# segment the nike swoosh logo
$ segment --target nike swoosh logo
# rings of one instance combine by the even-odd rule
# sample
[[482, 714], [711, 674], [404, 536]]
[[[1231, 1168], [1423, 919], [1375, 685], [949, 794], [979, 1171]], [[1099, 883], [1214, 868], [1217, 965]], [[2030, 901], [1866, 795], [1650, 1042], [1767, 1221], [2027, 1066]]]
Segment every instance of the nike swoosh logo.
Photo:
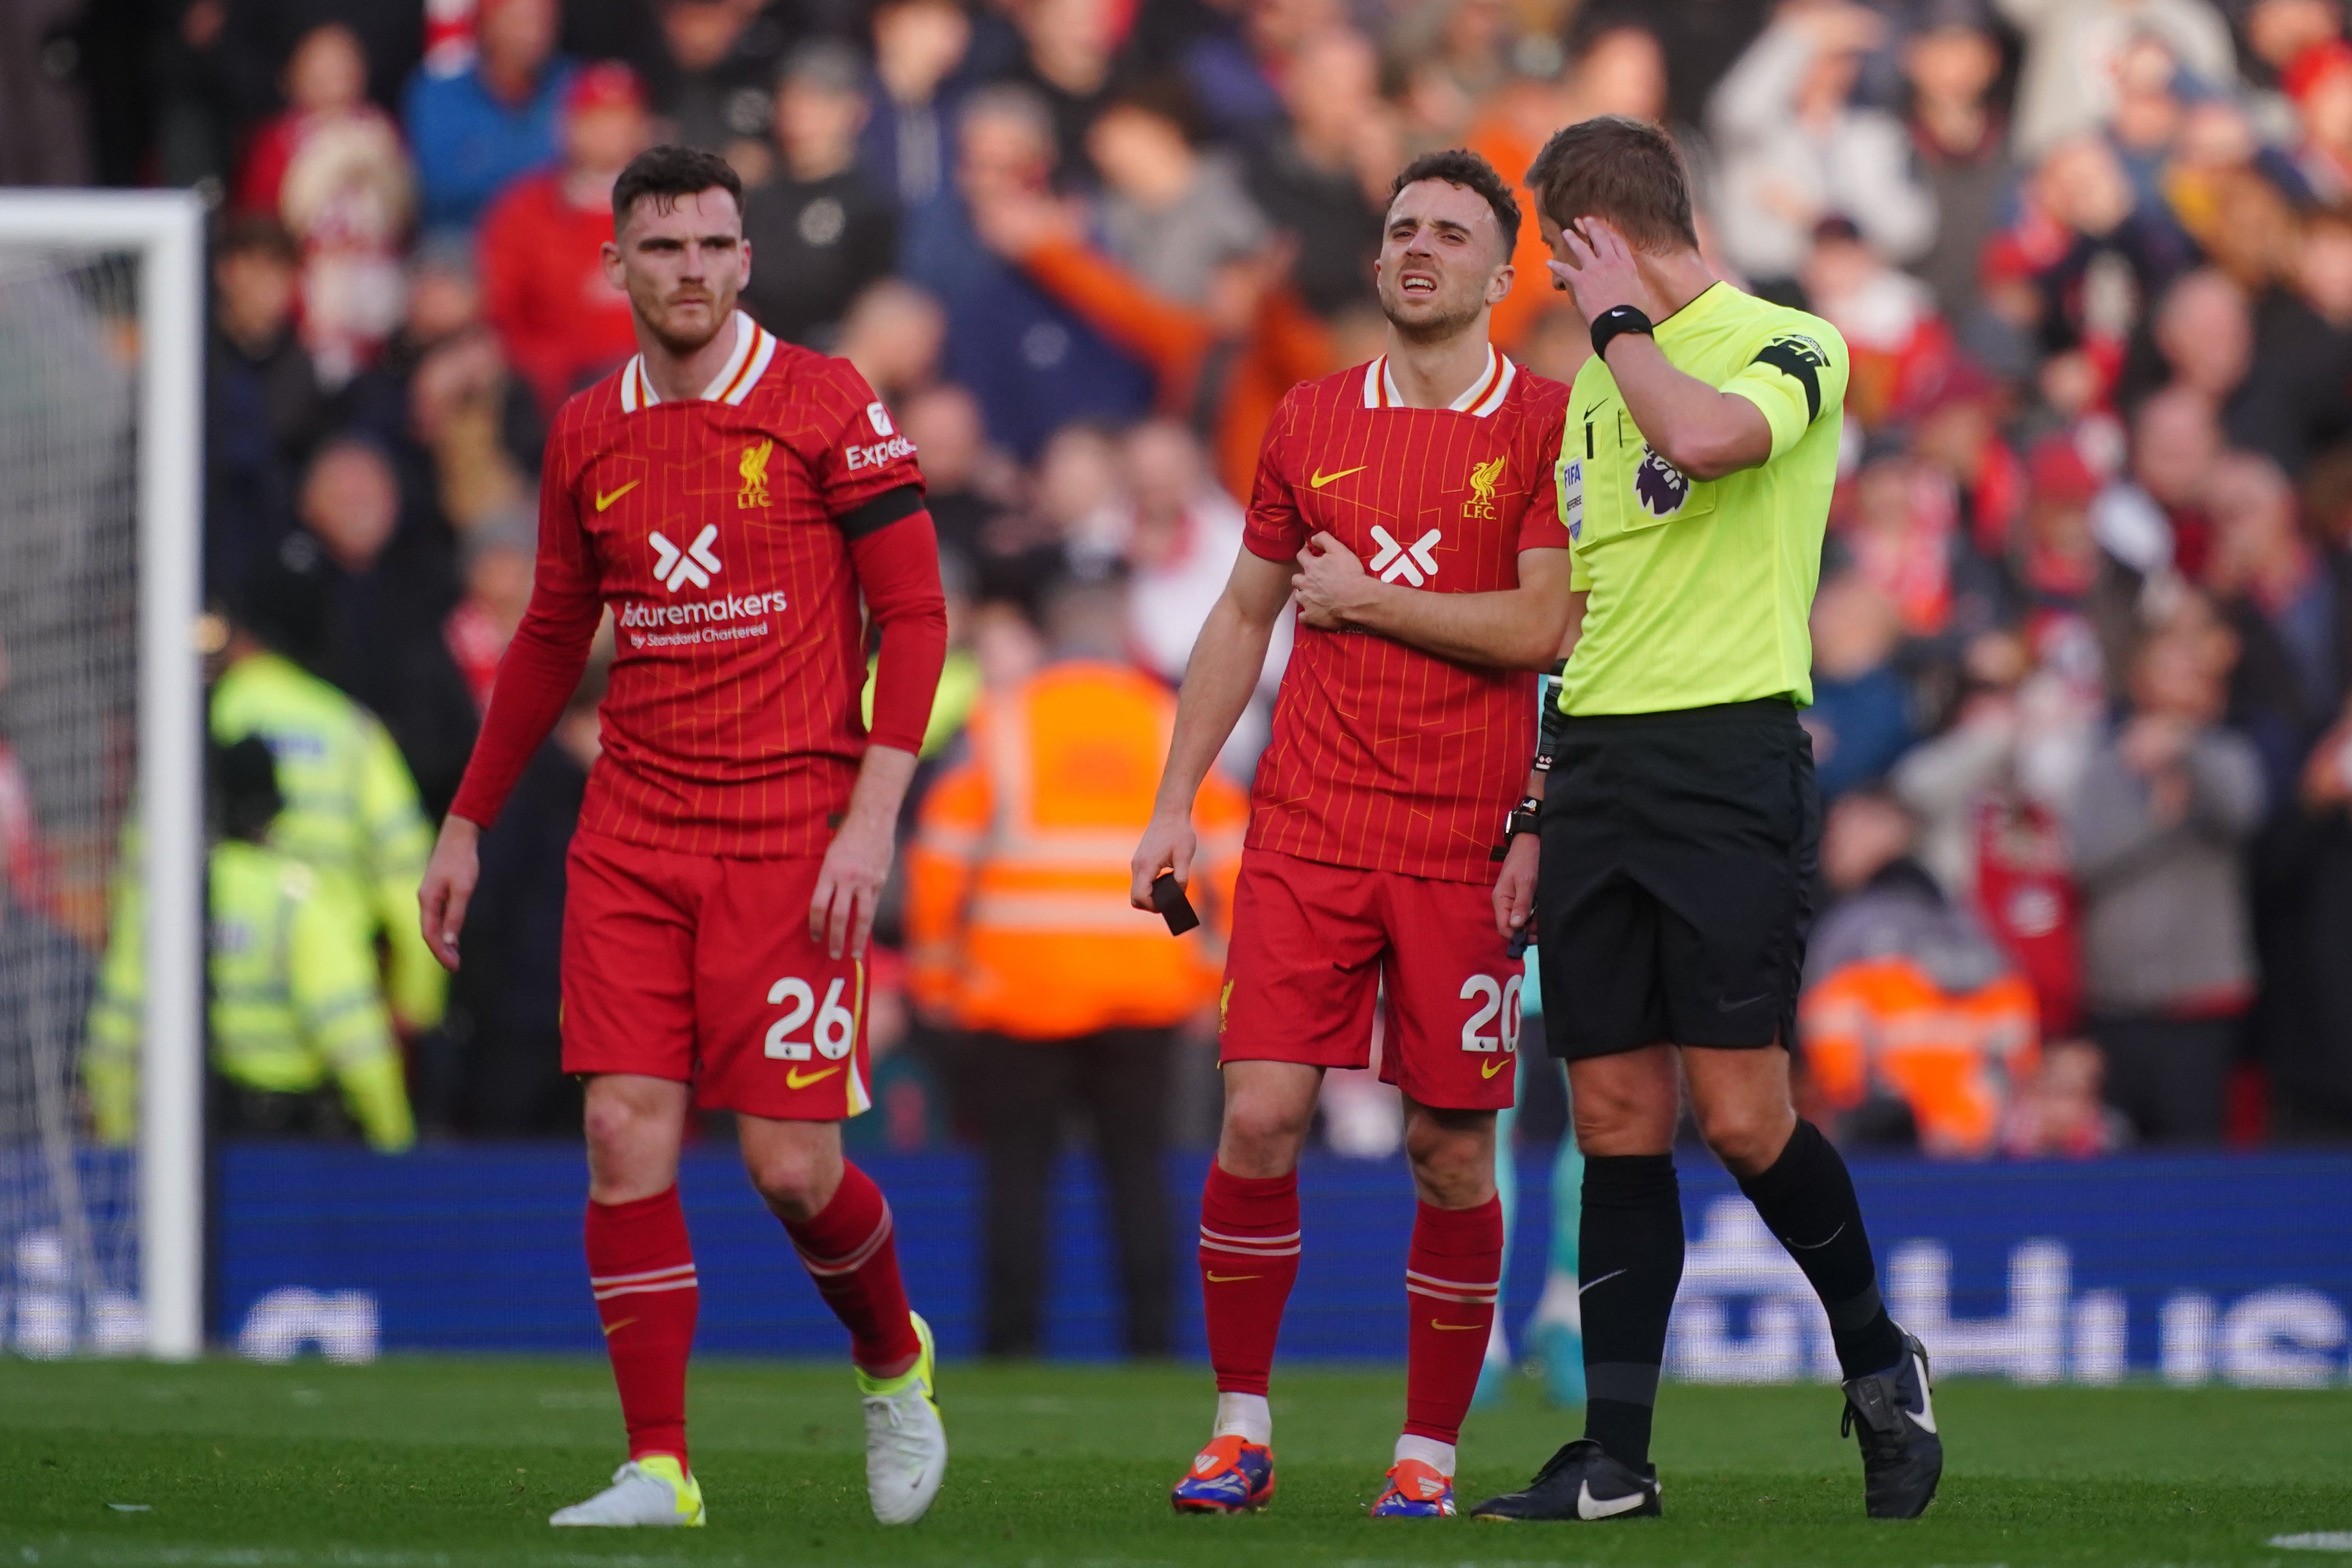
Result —
[[1580, 414], [1579, 418], [1584, 420], [1590, 420], [1596, 412], [1606, 406], [1607, 399], [1589, 406]]
[[1759, 993], [1748, 997], [1729, 1001], [1718, 1000], [1716, 1004], [1717, 1010], [1720, 1013], [1727, 1014], [1739, 1011], [1767, 999], [1769, 993]]
[[1481, 1064], [1481, 1078], [1490, 1079], [1499, 1072], [1508, 1058], [1498, 1057]]
[[1310, 487], [1318, 489], [1338, 479], [1362, 470], [1370, 465], [1360, 465], [1357, 467], [1328, 474], [1323, 473], [1318, 469], [1310, 479]]
[[637, 1322], [639, 1319], [633, 1317], [603, 1327], [604, 1336], [609, 1338], [620, 1330]]
[[1579, 1292], [1580, 1296], [1602, 1283], [1629, 1272], [1629, 1268], [1621, 1268], [1580, 1286]]
[[634, 479], [609, 493], [600, 492], [595, 499], [595, 510], [601, 514], [612, 504], [641, 483], [641, 479]]
[[841, 1070], [840, 1066], [827, 1068], [803, 1076], [798, 1068], [788, 1069], [787, 1078], [787, 1088], [796, 1090], [810, 1086]]
[[1937, 1434], [1937, 1423], [1932, 1409], [1932, 1396], [1929, 1391], [1929, 1375], [1927, 1366], [1915, 1355], [1914, 1360], [1918, 1371], [1922, 1391], [1922, 1406], [1918, 1412], [1904, 1411], [1905, 1415], [1922, 1430], [1931, 1435]]
[[1263, 1277], [1254, 1275], [1235, 1276], [1221, 1276], [1210, 1271], [1205, 1276], [1206, 1279], [1213, 1283], [1236, 1282], [1259, 1279]]
[[1478, 1331], [1486, 1326], [1472, 1324], [1447, 1324], [1435, 1320], [1431, 1320], [1430, 1327], [1436, 1330], [1450, 1331]]
[[1589, 1479], [1581, 1483], [1577, 1501], [1578, 1518], [1587, 1521], [1601, 1520], [1629, 1512], [1641, 1507], [1644, 1500], [1640, 1492], [1606, 1500], [1596, 1499], [1591, 1492]]

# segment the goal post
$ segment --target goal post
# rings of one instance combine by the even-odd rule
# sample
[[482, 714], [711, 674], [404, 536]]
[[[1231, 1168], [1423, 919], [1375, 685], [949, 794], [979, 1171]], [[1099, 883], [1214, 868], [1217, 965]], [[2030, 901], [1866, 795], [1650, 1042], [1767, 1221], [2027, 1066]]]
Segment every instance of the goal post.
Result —
[[138, 1289], [146, 1353], [163, 1360], [189, 1360], [204, 1350], [205, 1258], [204, 696], [195, 627], [201, 606], [202, 450], [205, 208], [194, 193], [0, 190], [0, 253], [121, 254], [137, 258], [132, 503], [136, 593], [135, 791], [143, 849], [145, 983], [135, 1189]]

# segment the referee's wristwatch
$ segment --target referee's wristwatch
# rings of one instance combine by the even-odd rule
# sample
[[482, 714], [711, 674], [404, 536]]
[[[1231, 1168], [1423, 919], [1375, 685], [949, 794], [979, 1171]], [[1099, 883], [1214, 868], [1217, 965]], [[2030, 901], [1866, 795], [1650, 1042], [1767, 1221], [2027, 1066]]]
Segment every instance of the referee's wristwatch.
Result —
[[1605, 362], [1607, 347], [1615, 337], [1628, 332], [1649, 336], [1654, 335], [1654, 325], [1647, 314], [1633, 305], [1627, 304], [1612, 308], [1594, 319], [1591, 326], [1591, 341], [1594, 355]]
[[1507, 858], [1509, 848], [1516, 837], [1525, 834], [1538, 831], [1542, 801], [1539, 797], [1523, 796], [1507, 817], [1502, 839], [1490, 853], [1490, 861], [1499, 862]]

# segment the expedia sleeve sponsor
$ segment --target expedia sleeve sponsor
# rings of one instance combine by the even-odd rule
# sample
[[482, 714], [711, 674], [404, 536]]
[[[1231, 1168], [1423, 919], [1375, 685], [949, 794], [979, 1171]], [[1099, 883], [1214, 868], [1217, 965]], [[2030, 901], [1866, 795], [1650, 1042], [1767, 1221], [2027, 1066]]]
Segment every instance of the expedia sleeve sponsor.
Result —
[[866, 445], [852, 444], [846, 447], [845, 463], [850, 472], [884, 467], [893, 462], [914, 457], [917, 451], [914, 444], [902, 436], [892, 436], [887, 439]]

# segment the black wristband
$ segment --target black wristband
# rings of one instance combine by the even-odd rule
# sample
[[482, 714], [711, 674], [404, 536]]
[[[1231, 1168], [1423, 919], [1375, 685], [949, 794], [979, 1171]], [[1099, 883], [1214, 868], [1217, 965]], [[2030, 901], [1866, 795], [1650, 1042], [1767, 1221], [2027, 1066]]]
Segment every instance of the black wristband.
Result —
[[1605, 311], [1594, 320], [1591, 327], [1591, 341], [1594, 354], [1604, 361], [1608, 345], [1614, 337], [1628, 332], [1654, 336], [1655, 326], [1643, 311], [1633, 305], [1621, 305]]
[[1529, 795], [1521, 798], [1517, 805], [1507, 815], [1501, 841], [1490, 853], [1490, 861], [1499, 862], [1506, 858], [1510, 846], [1517, 837], [1538, 830], [1539, 815], [1543, 804], [1540, 798]]

